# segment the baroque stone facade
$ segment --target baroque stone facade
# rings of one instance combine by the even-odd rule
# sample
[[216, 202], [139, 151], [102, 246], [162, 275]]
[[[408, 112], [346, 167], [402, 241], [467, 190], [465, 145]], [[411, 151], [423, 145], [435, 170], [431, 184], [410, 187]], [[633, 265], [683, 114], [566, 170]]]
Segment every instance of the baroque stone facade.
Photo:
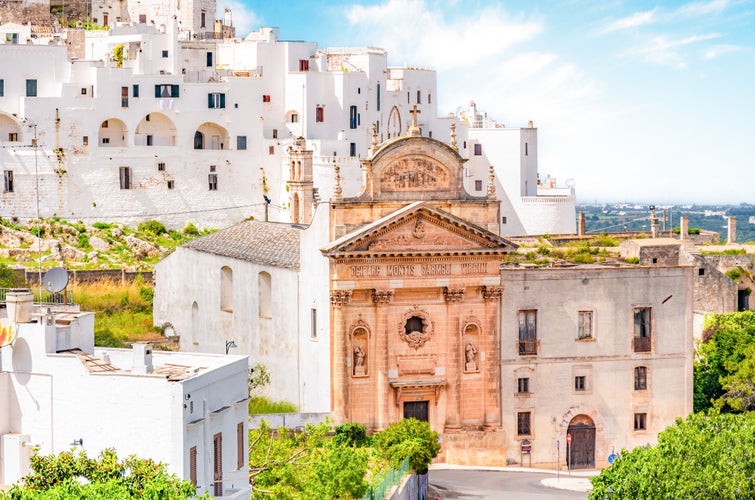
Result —
[[413, 127], [409, 136], [395, 138], [371, 149], [370, 157], [362, 161], [366, 187], [354, 198], [331, 200], [331, 236], [337, 238], [322, 251], [331, 261], [331, 388], [333, 412], [339, 422], [352, 421], [364, 424], [370, 430], [377, 430], [403, 418], [412, 417], [428, 421], [433, 429], [443, 434], [445, 454], [458, 462], [496, 464], [506, 460], [501, 452], [505, 435], [501, 427], [500, 376], [500, 346], [498, 324], [501, 287], [499, 266], [502, 258], [516, 247], [496, 234], [500, 203], [495, 198], [470, 196], [462, 187], [463, 161], [454, 146], [421, 136]]

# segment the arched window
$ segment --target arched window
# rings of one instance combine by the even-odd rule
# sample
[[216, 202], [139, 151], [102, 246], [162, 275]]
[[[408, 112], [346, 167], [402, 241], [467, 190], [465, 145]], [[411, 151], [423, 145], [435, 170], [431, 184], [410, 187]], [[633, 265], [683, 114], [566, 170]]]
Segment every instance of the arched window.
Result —
[[294, 193], [292, 200], [292, 211], [291, 215], [292, 215], [291, 219], [293, 223], [297, 224], [301, 222], [299, 215], [300, 208], [299, 197], [297, 193]]
[[204, 136], [200, 131], [196, 131], [195, 133], [194, 140], [194, 149], [204, 149]]
[[196, 346], [199, 342], [198, 338], [199, 332], [199, 316], [198, 305], [195, 300], [192, 305], [191, 316], [191, 333], [192, 343]]
[[272, 318], [272, 284], [271, 275], [266, 272], [260, 272], [258, 276], [259, 302], [258, 300], [259, 317], [264, 318]]
[[233, 275], [230, 267], [225, 266], [221, 268], [221, 290], [220, 297], [221, 303], [220, 307], [222, 311], [233, 312]]

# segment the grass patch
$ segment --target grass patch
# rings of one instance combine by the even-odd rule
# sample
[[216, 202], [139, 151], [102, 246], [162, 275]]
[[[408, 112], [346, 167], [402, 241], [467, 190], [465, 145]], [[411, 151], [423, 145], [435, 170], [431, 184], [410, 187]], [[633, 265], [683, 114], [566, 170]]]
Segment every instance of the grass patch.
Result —
[[294, 413], [298, 412], [298, 407], [295, 405], [286, 401], [272, 401], [265, 397], [259, 396], [253, 396], [249, 402], [249, 414], [262, 414], [285, 413]]

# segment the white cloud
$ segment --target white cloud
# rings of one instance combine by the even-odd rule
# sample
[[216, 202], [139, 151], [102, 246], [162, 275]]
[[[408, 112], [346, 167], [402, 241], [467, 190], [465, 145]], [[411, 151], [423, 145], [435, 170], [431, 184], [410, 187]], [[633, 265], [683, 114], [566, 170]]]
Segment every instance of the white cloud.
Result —
[[723, 55], [743, 50], [742, 46], [727, 44], [718, 44], [704, 51], [703, 55], [703, 59], [708, 60], [712, 60], [717, 58]]
[[653, 10], [635, 13], [631, 15], [611, 22], [597, 31], [601, 34], [604, 34], [636, 28], [650, 24], [656, 21], [655, 17], [657, 9], [653, 9]]
[[240, 0], [219, 0], [217, 4], [217, 19], [223, 19], [225, 9], [231, 9], [233, 27], [236, 27], [236, 36], [240, 38], [245, 38], [253, 28], [259, 25], [262, 20]]
[[646, 46], [627, 51], [626, 54], [632, 56], [639, 56], [649, 62], [661, 65], [682, 68], [686, 67], [686, 62], [680, 51], [683, 47], [708, 40], [719, 38], [723, 35], [716, 33], [704, 34], [675, 39], [670, 39], [665, 36], [657, 36], [652, 38]]
[[694, 17], [720, 13], [726, 9], [729, 5], [728, 0], [713, 0], [708, 2], [694, 2], [683, 5], [674, 12], [674, 15], [689, 17]]

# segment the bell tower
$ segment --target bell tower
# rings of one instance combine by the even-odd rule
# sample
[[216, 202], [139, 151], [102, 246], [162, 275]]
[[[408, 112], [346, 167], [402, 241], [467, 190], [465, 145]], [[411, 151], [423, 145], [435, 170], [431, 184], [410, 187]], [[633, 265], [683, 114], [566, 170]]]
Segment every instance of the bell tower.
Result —
[[289, 175], [290, 215], [292, 224], [311, 224], [314, 199], [312, 174], [313, 168], [313, 151], [306, 148], [306, 139], [302, 137], [297, 137], [288, 149], [289, 165]]

